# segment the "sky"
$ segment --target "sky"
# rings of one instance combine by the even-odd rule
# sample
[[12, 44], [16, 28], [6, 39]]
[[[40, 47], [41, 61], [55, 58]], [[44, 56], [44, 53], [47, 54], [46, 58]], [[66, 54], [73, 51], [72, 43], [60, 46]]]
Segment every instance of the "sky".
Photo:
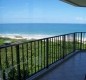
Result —
[[63, 2], [59, 0], [0, 0], [0, 23], [83, 23], [83, 24], [85, 23], [86, 25], [86, 8], [78, 7], [73, 6]]

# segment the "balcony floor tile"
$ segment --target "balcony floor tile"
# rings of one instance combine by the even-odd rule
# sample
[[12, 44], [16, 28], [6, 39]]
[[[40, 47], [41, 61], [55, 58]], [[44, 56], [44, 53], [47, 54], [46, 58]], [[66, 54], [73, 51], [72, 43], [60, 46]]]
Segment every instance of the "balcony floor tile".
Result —
[[84, 79], [86, 72], [86, 52], [82, 52], [78, 53], [66, 61], [64, 62], [59, 66], [58, 66], [52, 70], [51, 70], [39, 78], [38, 80], [84, 80]]

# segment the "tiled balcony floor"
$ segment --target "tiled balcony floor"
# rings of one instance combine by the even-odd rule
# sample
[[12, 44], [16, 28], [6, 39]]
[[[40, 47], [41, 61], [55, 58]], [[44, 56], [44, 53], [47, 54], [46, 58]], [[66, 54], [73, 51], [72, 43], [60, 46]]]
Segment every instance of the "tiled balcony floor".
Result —
[[84, 79], [86, 72], [86, 52], [80, 52], [78, 53], [67, 60], [65, 61], [60, 65], [56, 67], [42, 76], [38, 79], [36, 80], [86, 80]]

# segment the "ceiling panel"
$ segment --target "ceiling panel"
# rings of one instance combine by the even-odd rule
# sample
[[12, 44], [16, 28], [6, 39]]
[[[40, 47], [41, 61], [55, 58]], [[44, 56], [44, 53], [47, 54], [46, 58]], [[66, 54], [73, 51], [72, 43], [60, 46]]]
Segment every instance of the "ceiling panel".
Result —
[[61, 1], [68, 3], [72, 5], [83, 7], [86, 7], [86, 0], [61, 0]]

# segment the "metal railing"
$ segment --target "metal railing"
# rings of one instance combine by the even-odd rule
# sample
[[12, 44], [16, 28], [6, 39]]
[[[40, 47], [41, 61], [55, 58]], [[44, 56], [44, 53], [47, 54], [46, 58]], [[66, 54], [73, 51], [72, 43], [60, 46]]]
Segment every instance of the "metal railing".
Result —
[[31, 76], [35, 74], [41, 70], [42, 70], [49, 67], [49, 66], [58, 61], [65, 58], [68, 55], [77, 50], [81, 50], [86, 49], [86, 33], [84, 32], [76, 32], [74, 33], [67, 34], [51, 37], [50, 37], [42, 39], [31, 41], [26, 42], [22, 43], [13, 44], [2, 46], [0, 48], [0, 78], [4, 80], [25, 80], [29, 78]]

